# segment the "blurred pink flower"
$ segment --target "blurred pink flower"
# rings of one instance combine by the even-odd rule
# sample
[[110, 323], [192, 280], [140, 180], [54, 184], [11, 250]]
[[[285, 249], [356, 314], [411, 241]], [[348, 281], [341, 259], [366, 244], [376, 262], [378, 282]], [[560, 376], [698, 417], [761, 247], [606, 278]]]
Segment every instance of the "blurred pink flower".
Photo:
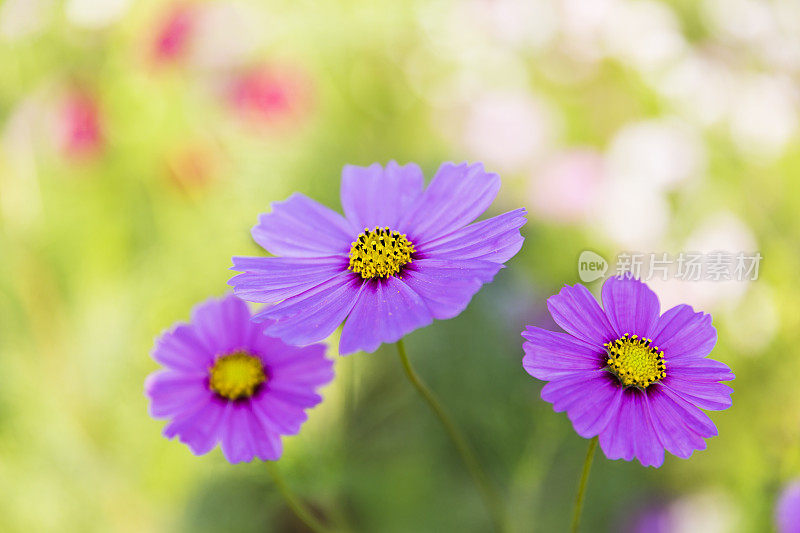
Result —
[[165, 18], [161, 21], [157, 30], [153, 44], [153, 58], [158, 62], [173, 62], [185, 56], [189, 46], [189, 42], [196, 25], [196, 7], [188, 4], [177, 4], [167, 12]]
[[57, 142], [63, 153], [69, 157], [82, 159], [96, 156], [102, 149], [104, 142], [103, 128], [101, 122], [101, 114], [98, 102], [94, 95], [84, 89], [71, 89], [62, 99], [57, 110]]
[[259, 66], [235, 75], [228, 88], [227, 97], [232, 109], [244, 120], [256, 126], [278, 127], [296, 125], [307, 113], [311, 104], [311, 82], [304, 72], [293, 68], [269, 66]]
[[530, 182], [529, 193], [532, 211], [542, 218], [549, 219], [560, 222], [575, 222], [584, 220], [596, 207], [600, 188], [604, 179], [604, 161], [601, 154], [591, 149], [574, 149], [556, 155], [547, 162], [542, 170], [537, 173]]
[[519, 90], [490, 90], [478, 95], [470, 101], [466, 110], [466, 121], [462, 131], [463, 143], [471, 158], [481, 160], [494, 167], [511, 172], [523, 169], [549, 151], [557, 132], [555, 113], [545, 101], [529, 91]]
[[260, 11], [239, 3], [230, 1], [198, 2], [180, 0], [162, 12], [159, 19], [154, 24], [154, 31], [147, 37], [152, 40], [147, 46], [150, 59], [157, 64], [178, 64], [202, 71], [227, 71], [241, 67], [248, 59], [255, 49], [259, 34], [264, 29]]

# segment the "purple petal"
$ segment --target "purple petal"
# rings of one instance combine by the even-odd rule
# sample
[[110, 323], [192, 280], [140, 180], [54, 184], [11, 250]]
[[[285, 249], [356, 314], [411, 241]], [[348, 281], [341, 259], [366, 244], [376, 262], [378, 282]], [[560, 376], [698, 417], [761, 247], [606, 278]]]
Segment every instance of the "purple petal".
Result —
[[565, 333], [553, 332], [529, 325], [522, 336], [528, 340], [522, 344], [525, 354], [523, 361], [523, 366], [528, 373], [534, 377], [544, 380], [553, 380], [563, 376], [582, 371], [592, 371], [600, 369], [605, 366], [604, 353], [600, 348], [589, 344]]
[[227, 460], [232, 464], [252, 461], [254, 454], [254, 448], [250, 431], [248, 419], [250, 409], [248, 404], [244, 402], [228, 402], [220, 431], [221, 435], [221, 448]]
[[665, 395], [660, 387], [650, 387], [647, 391], [648, 406], [654, 427], [660, 441], [666, 450], [678, 457], [687, 458], [691, 456], [694, 450], [702, 450], [707, 447], [704, 439], [685, 425], [681, 414], [671, 399]]
[[167, 367], [185, 372], [203, 372], [212, 362], [216, 351], [208, 346], [196, 336], [195, 326], [187, 324], [179, 324], [170, 331], [163, 333], [156, 341], [152, 354], [153, 359]]
[[152, 417], [159, 418], [164, 418], [190, 411], [194, 405], [206, 401], [211, 394], [206, 385], [207, 372], [203, 369], [200, 373], [189, 374], [181, 372], [169, 371], [159, 371], [149, 375], [145, 382], [145, 393], [150, 399], [150, 405], [149, 410]]
[[491, 281], [496, 273], [503, 268], [501, 264], [480, 260], [463, 260], [421, 259], [413, 261], [404, 271], [402, 279], [412, 290], [423, 298], [433, 318], [440, 319], [447, 319], [455, 317], [465, 309], [473, 296], [481, 288], [482, 284]]
[[709, 417], [696, 406], [683, 398], [668, 387], [659, 384], [656, 385], [666, 401], [670, 402], [671, 406], [687, 427], [692, 431], [701, 437], [706, 438], [715, 437], [718, 433], [716, 427]]
[[703, 358], [709, 354], [715, 345], [717, 337], [715, 329], [712, 325], [712, 320], [710, 315], [699, 312], [695, 313], [690, 306], [681, 304], [668, 310], [659, 318], [653, 336], [653, 343], [664, 351], [666, 361], [687, 358]]
[[275, 461], [281, 457], [283, 449], [280, 434], [273, 431], [269, 431], [261, 422], [257, 415], [253, 412], [252, 408], [245, 420], [250, 436], [250, 441], [254, 455], [264, 461], [268, 460]]
[[230, 295], [220, 299], [210, 299], [194, 307], [192, 314], [192, 323], [197, 336], [210, 351], [215, 354], [230, 352], [247, 346], [250, 332], [250, 313], [246, 304], [236, 296]]
[[347, 269], [347, 259], [337, 256], [320, 258], [246, 257], [234, 257], [232, 269], [244, 272], [229, 279], [228, 284], [233, 287], [236, 295], [245, 300], [264, 303], [275, 303], [300, 294], [321, 284]]
[[258, 224], [254, 226], [251, 233], [255, 241], [265, 249], [274, 255], [294, 257], [314, 257], [347, 254], [356, 235], [346, 220], [339, 214], [301, 194], [295, 193], [283, 202], [272, 203], [272, 212], [260, 215]]
[[412, 242], [426, 242], [459, 229], [473, 221], [487, 209], [498, 193], [500, 186], [500, 177], [496, 174], [486, 172], [481, 163], [470, 165], [463, 163], [459, 165], [444, 163], [438, 170], [432, 181], [413, 206], [400, 221], [398, 228], [408, 234]]
[[691, 358], [681, 358], [674, 360], [667, 359], [667, 365], [670, 375], [694, 381], [729, 381], [736, 378], [729, 367], [723, 363], [712, 359], [704, 358], [697, 359]]
[[800, 533], [800, 480], [797, 480], [787, 486], [778, 501], [775, 512], [775, 517], [778, 530], [778, 533]]
[[219, 440], [223, 415], [227, 402], [222, 402], [212, 395], [208, 395], [205, 402], [195, 404], [191, 410], [176, 417], [164, 427], [163, 433], [168, 439], [178, 436], [179, 440], [188, 446], [195, 455], [201, 455], [209, 452]]
[[309, 344], [324, 339], [332, 333], [351, 311], [364, 284], [361, 279], [350, 272], [344, 272], [326, 282], [297, 296], [290, 298], [255, 315], [254, 320], [265, 318], [276, 320], [264, 330], [267, 335], [279, 338], [288, 344], [301, 345]]
[[340, 344], [340, 354], [345, 355], [360, 350], [370, 353], [374, 351], [383, 343], [390, 343], [398, 341], [404, 335], [416, 329], [430, 324], [433, 319], [423, 299], [399, 278], [391, 277], [385, 280], [366, 283], [343, 328]]
[[[271, 380], [274, 382], [281, 382], [285, 381], [295, 385], [301, 385], [306, 389], [310, 390], [328, 383], [333, 379], [334, 374], [331, 361], [324, 357], [318, 358], [313, 358], [296, 357], [279, 362], [270, 364]], [[315, 349], [319, 346], [319, 352], [324, 355], [325, 347], [319, 345], [312, 345], [304, 348], [310, 348]]]
[[584, 394], [574, 403], [568, 407], [567, 414], [573, 424], [574, 429], [582, 437], [587, 438], [597, 435], [605, 429], [618, 412], [623, 397], [624, 389], [607, 373], [594, 373], [590, 382], [586, 384], [593, 387], [592, 394]]
[[577, 283], [574, 287], [567, 285], [557, 294], [547, 299], [547, 306], [555, 322], [568, 333], [590, 344], [600, 347], [605, 343], [617, 337], [602, 309], [587, 288]]
[[602, 290], [603, 307], [608, 318], [618, 337], [629, 334], [647, 338], [651, 337], [658, 320], [660, 307], [658, 299], [654, 292], [639, 280], [627, 277], [610, 277], [604, 284]]
[[562, 376], [546, 385], [542, 390], [541, 395], [542, 399], [551, 403], [556, 412], [566, 411], [577, 433], [584, 437], [591, 437], [600, 433], [617, 414], [623, 390], [609, 373], [603, 370], [581, 371]]
[[266, 392], [258, 396], [254, 396], [250, 403], [253, 412], [268, 432], [273, 431], [285, 435], [293, 435], [298, 433], [302, 425], [307, 419], [307, 415], [303, 409]]
[[731, 387], [717, 382], [688, 380], [674, 375], [668, 371], [668, 376], [660, 383], [664, 388], [668, 389], [685, 400], [703, 409], [710, 410], [725, 410], [733, 404], [730, 395], [733, 391]]
[[343, 168], [341, 187], [341, 201], [346, 216], [357, 234], [367, 228], [372, 229], [377, 226], [390, 228], [396, 230], [400, 218], [414, 202], [421, 193], [424, 185], [424, 176], [418, 165], [412, 163], [402, 166], [391, 160], [384, 169], [380, 164], [376, 163], [368, 167], [362, 167], [347, 165]]
[[628, 461], [632, 460], [636, 455], [633, 432], [638, 427], [636, 421], [637, 409], [632, 397], [635, 392], [631, 389], [624, 389], [618, 412], [610, 421], [606, 427], [599, 435], [599, 443], [605, 455], [610, 459], [624, 459]]
[[504, 263], [514, 256], [520, 249], [524, 239], [520, 234], [519, 230], [526, 222], [525, 209], [519, 209], [470, 225], [446, 235], [425, 243], [420, 243], [417, 247], [419, 257], [454, 259], [480, 259], [500, 263]]
[[633, 404], [635, 425], [627, 429], [631, 432], [634, 440], [634, 446], [635, 456], [643, 466], [653, 466], [657, 468], [663, 464], [664, 460], [664, 447], [659, 439], [650, 416], [650, 412], [646, 395], [644, 392], [633, 389], [634, 393], [630, 395]]

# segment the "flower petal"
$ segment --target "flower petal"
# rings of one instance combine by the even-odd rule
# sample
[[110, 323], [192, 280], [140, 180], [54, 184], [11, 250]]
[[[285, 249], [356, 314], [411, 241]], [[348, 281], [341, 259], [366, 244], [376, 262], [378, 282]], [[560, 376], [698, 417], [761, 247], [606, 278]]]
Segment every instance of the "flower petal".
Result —
[[703, 438], [708, 438], [716, 436], [718, 432], [715, 425], [707, 415], [696, 406], [679, 395], [669, 388], [660, 383], [657, 386], [665, 399], [671, 402], [671, 406], [689, 429]]
[[231, 278], [228, 282], [238, 297], [252, 302], [275, 303], [302, 293], [319, 285], [347, 269], [347, 259], [335, 256], [316, 258], [272, 257], [234, 257], [232, 269], [244, 272]]
[[250, 313], [246, 303], [235, 296], [229, 295], [221, 299], [210, 299], [196, 306], [192, 313], [192, 322], [197, 336], [212, 354], [227, 353], [246, 346], [250, 332]]
[[800, 530], [800, 478], [789, 484], [784, 490], [780, 497], [775, 509], [775, 518], [778, 529], [778, 533], [798, 533]]
[[281, 256], [298, 257], [314, 257], [347, 254], [355, 235], [349, 223], [339, 214], [300, 193], [295, 193], [283, 202], [272, 203], [272, 212], [260, 215], [258, 224], [254, 226], [251, 233], [255, 241], [270, 253]]
[[203, 369], [200, 373], [189, 374], [167, 370], [153, 373], [148, 376], [145, 382], [145, 392], [150, 400], [149, 413], [155, 418], [164, 418], [190, 411], [193, 406], [206, 400], [211, 394], [206, 386], [206, 379], [207, 375]]
[[599, 435], [599, 443], [605, 455], [610, 459], [624, 459], [628, 461], [632, 460], [636, 454], [634, 441], [633, 430], [636, 426], [636, 407], [631, 396], [635, 393], [630, 389], [624, 389], [618, 411], [606, 427]]
[[524, 239], [520, 234], [519, 230], [526, 222], [526, 209], [518, 209], [480, 222], [471, 224], [444, 236], [425, 243], [421, 243], [417, 248], [419, 257], [455, 259], [479, 259], [502, 263], [506, 262], [520, 250]]
[[487, 173], [481, 163], [469, 165], [465, 163], [458, 165], [451, 163], [442, 164], [430, 184], [398, 224], [399, 230], [407, 233], [412, 242], [426, 242], [457, 230], [470, 223], [487, 209], [498, 193], [500, 186], [500, 179], [497, 174]]
[[221, 448], [227, 460], [232, 464], [252, 461], [254, 454], [253, 444], [249, 424], [247, 419], [250, 413], [249, 405], [244, 402], [228, 402], [220, 431], [221, 437]]
[[165, 426], [163, 433], [168, 439], [178, 436], [179, 440], [188, 446], [194, 455], [202, 455], [211, 451], [219, 440], [224, 411], [228, 402], [222, 402], [212, 395], [208, 395], [205, 401], [194, 405], [192, 409], [176, 417]]
[[504, 266], [500, 264], [482, 260], [465, 260], [422, 259], [413, 261], [403, 272], [403, 282], [423, 298], [434, 319], [447, 319], [455, 317], [464, 310], [475, 293], [486, 283], [492, 280], [494, 276]]
[[411, 331], [430, 324], [433, 319], [423, 299], [399, 278], [391, 277], [386, 279], [366, 283], [343, 328], [340, 344], [340, 354], [345, 355], [360, 350], [370, 353], [374, 351], [383, 343], [394, 343]]
[[383, 227], [387, 226], [396, 231], [399, 220], [421, 193], [424, 185], [424, 176], [419, 166], [413, 163], [402, 166], [391, 160], [384, 169], [380, 164], [376, 163], [368, 167], [346, 165], [342, 171], [341, 194], [341, 201], [346, 216], [357, 235], [366, 228]]
[[601, 432], [617, 414], [623, 390], [609, 373], [603, 370], [593, 370], [591, 371], [577, 371], [560, 377], [545, 385], [542, 390], [541, 395], [542, 399], [553, 404], [554, 411], [559, 412], [566, 411], [577, 433], [584, 437], [592, 437]]
[[275, 461], [281, 457], [283, 449], [280, 434], [273, 431], [269, 431], [267, 427], [263, 425], [261, 421], [255, 413], [251, 410], [245, 420], [250, 436], [250, 441], [254, 455], [264, 461], [270, 460]]
[[658, 435], [652, 422], [645, 392], [635, 389], [631, 389], [634, 393], [630, 395], [633, 405], [635, 425], [627, 429], [632, 433], [634, 441], [634, 448], [635, 456], [643, 466], [653, 466], [657, 468], [663, 464], [664, 460], [664, 447], [659, 439]]
[[661, 383], [662, 386], [692, 404], [703, 409], [710, 410], [725, 410], [733, 404], [730, 396], [733, 391], [731, 387], [720, 383], [709, 381], [700, 381], [684, 379], [668, 371], [668, 375]]
[[669, 375], [692, 381], [703, 381], [710, 382], [735, 380], [735, 376], [727, 365], [716, 360], [705, 358], [693, 359], [695, 358], [681, 358], [673, 360], [668, 360]]
[[573, 286], [565, 285], [558, 294], [551, 296], [547, 301], [547, 306], [555, 322], [568, 333], [590, 344], [600, 347], [605, 343], [617, 337], [602, 309], [587, 288], [579, 284]]
[[361, 279], [350, 272], [344, 272], [314, 288], [266, 309], [252, 317], [257, 321], [264, 318], [276, 320], [264, 329], [265, 334], [279, 338], [288, 344], [304, 345], [319, 341], [330, 335], [351, 311], [364, 284]]
[[610, 323], [619, 337], [627, 333], [650, 339], [653, 332], [659, 316], [660, 305], [656, 294], [642, 282], [633, 278], [616, 276], [607, 279], [602, 288], [602, 295], [603, 307]]
[[652, 337], [653, 343], [663, 350], [667, 361], [686, 358], [703, 358], [709, 354], [715, 345], [717, 337], [715, 329], [712, 325], [712, 319], [710, 315], [694, 311], [690, 306], [682, 304], [674, 307], [665, 312], [659, 319]]
[[194, 326], [186, 323], [178, 325], [171, 330], [164, 333], [157, 339], [152, 354], [153, 359], [167, 367], [185, 372], [203, 372], [212, 363], [215, 353], [215, 349], [206, 345], [197, 335]]
[[652, 422], [660, 441], [666, 450], [678, 457], [687, 458], [691, 456], [694, 450], [702, 450], [707, 447], [704, 439], [685, 425], [681, 414], [671, 399], [665, 395], [660, 387], [650, 387], [647, 391], [647, 400]]
[[583, 371], [595, 371], [605, 366], [603, 350], [578, 339], [566, 333], [554, 332], [531, 326], [528, 326], [522, 336], [528, 340], [522, 344], [525, 354], [523, 361], [523, 367], [531, 376], [544, 380], [554, 380], [560, 377]]

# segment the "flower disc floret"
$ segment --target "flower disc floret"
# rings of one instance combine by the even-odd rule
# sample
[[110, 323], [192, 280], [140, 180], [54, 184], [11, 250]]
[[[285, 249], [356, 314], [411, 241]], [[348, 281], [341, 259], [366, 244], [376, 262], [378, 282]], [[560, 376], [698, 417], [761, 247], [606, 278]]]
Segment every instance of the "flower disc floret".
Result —
[[258, 387], [267, 380], [262, 363], [259, 358], [242, 351], [219, 357], [209, 371], [209, 387], [221, 397], [231, 400], [235, 400], [252, 397]]
[[608, 354], [607, 362], [608, 370], [617, 376], [622, 384], [626, 386], [635, 386], [644, 389], [666, 377], [666, 368], [664, 360], [664, 352], [652, 344], [652, 339], [641, 338], [636, 335], [626, 334], [622, 337], [604, 344]]
[[405, 235], [393, 230], [392, 232], [388, 226], [383, 228], [376, 227], [372, 230], [366, 228], [351, 245], [348, 270], [358, 274], [364, 279], [385, 278], [397, 275], [403, 266], [412, 262], [412, 255], [415, 250], [414, 246]]

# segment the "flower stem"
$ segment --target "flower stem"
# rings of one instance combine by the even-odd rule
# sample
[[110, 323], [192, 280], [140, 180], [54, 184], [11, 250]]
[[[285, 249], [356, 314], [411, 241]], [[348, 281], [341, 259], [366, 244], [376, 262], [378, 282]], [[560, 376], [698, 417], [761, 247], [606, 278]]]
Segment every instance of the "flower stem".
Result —
[[284, 480], [277, 467], [273, 462], [267, 461], [265, 463], [268, 471], [278, 489], [284, 498], [287, 504], [299, 519], [315, 533], [329, 533], [330, 530], [323, 525], [314, 515], [310, 509], [298, 498], [292, 492]]
[[572, 533], [577, 533], [579, 530], [579, 526], [583, 504], [587, 482], [591, 468], [593, 459], [598, 441], [598, 437], [594, 436], [590, 441], [586, 457], [584, 463], [576, 497], [574, 508], [572, 527]]
[[408, 358], [402, 339], [396, 343], [398, 354], [408, 379], [429, 406], [440, 421], [457, 450], [479, 489], [497, 531], [505, 531], [505, 519], [503, 507], [501, 501], [490, 480], [477, 459], [475, 454], [463, 435], [451, 418], [429, 388], [425, 384], [415, 372]]

